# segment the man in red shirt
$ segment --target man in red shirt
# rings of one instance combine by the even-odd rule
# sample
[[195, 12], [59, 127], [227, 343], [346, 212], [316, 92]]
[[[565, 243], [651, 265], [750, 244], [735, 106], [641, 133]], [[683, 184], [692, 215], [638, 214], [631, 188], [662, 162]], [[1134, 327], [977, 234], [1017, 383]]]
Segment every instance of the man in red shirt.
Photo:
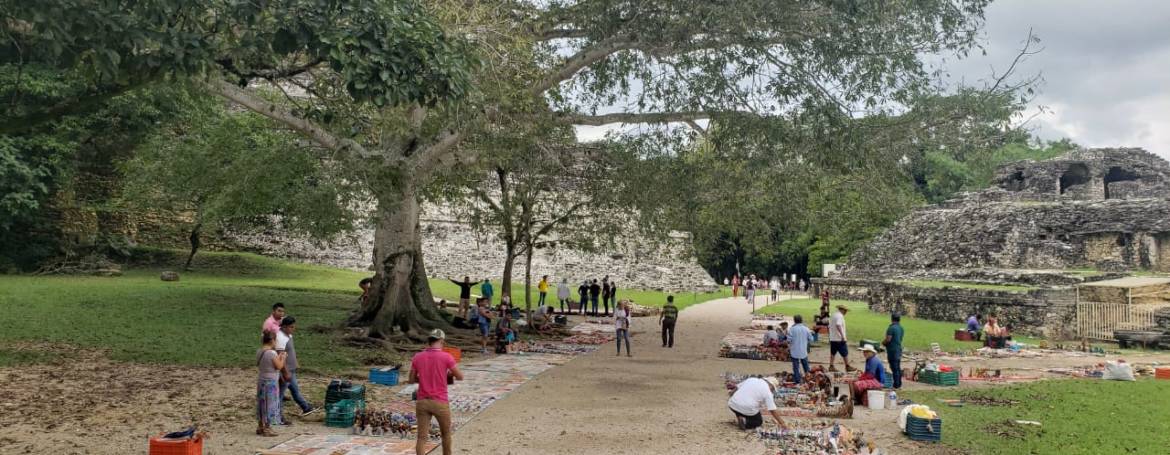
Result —
[[447, 381], [449, 376], [457, 380], [463, 380], [463, 376], [452, 356], [442, 350], [446, 334], [440, 329], [433, 329], [428, 336], [428, 347], [413, 357], [408, 382], [418, 384], [416, 410], [418, 428], [416, 444], [416, 453], [422, 454], [429, 436], [432, 415], [438, 420], [441, 434], [443, 455], [452, 455], [451, 428], [451, 414], [448, 399]]

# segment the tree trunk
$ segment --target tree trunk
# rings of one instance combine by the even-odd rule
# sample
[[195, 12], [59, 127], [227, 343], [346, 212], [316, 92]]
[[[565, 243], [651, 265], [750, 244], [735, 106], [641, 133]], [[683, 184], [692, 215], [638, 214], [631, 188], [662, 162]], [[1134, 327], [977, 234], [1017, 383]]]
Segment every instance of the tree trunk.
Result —
[[196, 223], [190, 233], [189, 238], [190, 245], [191, 247], [189, 255], [184, 266], [184, 271], [189, 270], [192, 263], [193, 259], [201, 245], [200, 232], [203, 223]]
[[514, 272], [514, 261], [516, 257], [516, 246], [514, 242], [506, 241], [505, 244], [505, 263], [503, 269], [503, 275], [501, 281], [501, 300], [504, 296], [508, 296], [509, 302], [511, 302], [512, 280]]
[[531, 310], [531, 291], [530, 293], [532, 274], [531, 275], [533, 251], [533, 246], [529, 245], [526, 252], [525, 277], [525, 300], [526, 312], [528, 321], [533, 321]]
[[434, 304], [423, 262], [419, 229], [419, 204], [412, 186], [405, 186], [395, 191], [379, 194], [373, 258], [375, 273], [367, 302], [350, 317], [349, 326], [369, 326], [369, 337], [386, 338], [395, 334], [401, 334], [411, 339], [420, 340], [426, 338], [426, 332], [434, 328], [450, 329], [450, 325], [442, 317]]

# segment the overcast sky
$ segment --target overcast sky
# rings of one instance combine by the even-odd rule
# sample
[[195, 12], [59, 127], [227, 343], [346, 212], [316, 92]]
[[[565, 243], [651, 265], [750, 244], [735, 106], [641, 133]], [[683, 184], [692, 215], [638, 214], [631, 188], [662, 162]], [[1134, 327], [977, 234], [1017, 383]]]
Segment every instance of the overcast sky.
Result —
[[[989, 55], [950, 62], [946, 67], [954, 78], [973, 81], [988, 77], [992, 71], [1005, 69], [1031, 30], [1041, 39], [1039, 54], [1032, 56], [1016, 70], [1022, 76], [1040, 74], [1043, 78], [1031, 112], [1042, 106], [1046, 109], [1028, 124], [1045, 139], [1068, 137], [1085, 146], [1128, 146], [1141, 147], [1170, 159], [1170, 0], [998, 0], [988, 9], [984, 43]], [[612, 127], [578, 128], [578, 135], [581, 140], [597, 139]]]

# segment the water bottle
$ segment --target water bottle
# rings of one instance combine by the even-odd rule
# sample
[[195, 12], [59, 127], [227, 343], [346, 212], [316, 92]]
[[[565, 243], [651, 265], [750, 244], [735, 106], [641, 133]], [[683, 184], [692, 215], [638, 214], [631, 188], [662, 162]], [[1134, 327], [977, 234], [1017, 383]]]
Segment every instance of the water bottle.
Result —
[[895, 390], [890, 390], [887, 397], [887, 404], [886, 402], [887, 409], [896, 409], [897, 403], [897, 394]]

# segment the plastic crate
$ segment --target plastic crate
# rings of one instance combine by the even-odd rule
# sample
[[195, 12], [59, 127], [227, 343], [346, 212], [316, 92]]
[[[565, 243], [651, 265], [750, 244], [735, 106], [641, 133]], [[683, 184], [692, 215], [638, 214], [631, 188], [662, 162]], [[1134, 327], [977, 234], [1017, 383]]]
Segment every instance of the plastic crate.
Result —
[[357, 412], [364, 410], [365, 406], [364, 400], [353, 400], [346, 399], [326, 406], [325, 424], [329, 427], [346, 428], [352, 426]]
[[939, 372], [928, 370], [922, 370], [918, 376], [918, 381], [929, 384], [939, 386], [957, 386], [959, 382], [959, 371], [943, 372]]
[[457, 347], [450, 346], [446, 346], [441, 349], [451, 355], [455, 361], [457, 363], [461, 361], [461, 349]]
[[395, 367], [387, 369], [377, 368], [373, 368], [369, 370], [369, 380], [371, 383], [389, 386], [394, 386], [398, 384], [400, 367]]
[[1155, 379], [1170, 379], [1170, 367], [1160, 367], [1155, 369]]
[[201, 437], [178, 439], [163, 439], [161, 434], [158, 436], [149, 439], [149, 455], [202, 455], [203, 451], [203, 441]]
[[908, 414], [906, 424], [906, 433], [911, 440], [929, 442], [939, 442], [941, 438], [942, 419], [923, 419]]

